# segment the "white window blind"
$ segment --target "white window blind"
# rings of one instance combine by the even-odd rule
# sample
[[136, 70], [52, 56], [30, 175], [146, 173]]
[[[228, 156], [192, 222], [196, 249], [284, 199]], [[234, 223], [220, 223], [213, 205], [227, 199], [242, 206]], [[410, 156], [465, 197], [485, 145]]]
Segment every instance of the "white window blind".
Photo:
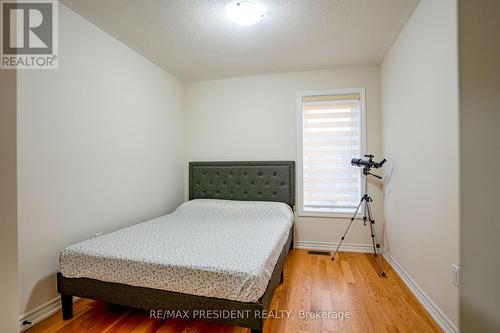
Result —
[[357, 206], [361, 195], [361, 169], [350, 165], [350, 160], [354, 157], [358, 157], [362, 154], [363, 140], [362, 112], [361, 93], [348, 93], [323, 95], [301, 96], [302, 128], [302, 212], [323, 213], [352, 213]]

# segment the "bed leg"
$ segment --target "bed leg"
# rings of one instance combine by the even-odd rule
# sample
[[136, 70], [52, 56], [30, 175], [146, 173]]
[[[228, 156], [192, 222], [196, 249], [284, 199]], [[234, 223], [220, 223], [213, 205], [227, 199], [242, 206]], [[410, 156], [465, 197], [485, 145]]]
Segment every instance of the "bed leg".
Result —
[[284, 281], [284, 271], [281, 271], [280, 278], [280, 283], [283, 283]]
[[64, 294], [61, 294], [61, 300], [62, 310], [63, 320], [68, 320], [72, 318], [73, 316], [73, 296]]
[[262, 333], [262, 330], [256, 329], [251, 329], [251, 333]]

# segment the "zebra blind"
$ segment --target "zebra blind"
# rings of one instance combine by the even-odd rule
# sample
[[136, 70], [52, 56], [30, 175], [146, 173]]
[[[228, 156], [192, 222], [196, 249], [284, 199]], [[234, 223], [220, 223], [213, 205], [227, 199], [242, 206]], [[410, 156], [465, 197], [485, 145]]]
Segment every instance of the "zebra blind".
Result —
[[364, 136], [362, 132], [362, 112], [361, 95], [357, 93], [348, 94], [313, 96], [302, 96], [302, 197], [302, 212], [333, 213], [352, 213], [357, 206], [361, 195], [361, 169], [350, 165], [350, 160], [354, 157], [359, 157], [362, 153], [362, 141]]

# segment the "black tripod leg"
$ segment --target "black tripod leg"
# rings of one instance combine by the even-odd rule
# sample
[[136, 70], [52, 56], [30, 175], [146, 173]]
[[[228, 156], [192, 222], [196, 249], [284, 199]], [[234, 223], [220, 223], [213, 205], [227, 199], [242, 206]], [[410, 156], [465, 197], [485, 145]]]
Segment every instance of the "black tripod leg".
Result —
[[365, 200], [363, 221], [364, 226], [368, 223], [370, 224], [370, 232], [373, 249], [374, 256], [377, 257], [376, 244], [374, 237], [375, 237], [374, 232], [373, 234], [372, 218], [371, 213], [369, 210], [369, 203], [372, 199], [368, 196], [365, 197]]
[[341, 240], [338, 245], [332, 257], [332, 261], [333, 260], [335, 259], [335, 255], [338, 253], [339, 249], [343, 242], [354, 220], [364, 199], [365, 198], [362, 198], [359, 203], [352, 218], [351, 219], [349, 224], [345, 232], [341, 238]]
[[373, 223], [374, 225], [374, 221], [370, 219], [369, 221], [370, 227], [371, 237], [373, 249], [374, 255], [376, 257], [378, 256], [376, 244], [375, 239], [374, 228]]
[[371, 233], [372, 241], [374, 252], [375, 257], [378, 257], [379, 264], [382, 276], [386, 276], [380, 251], [380, 245], [377, 241], [376, 236], [375, 225], [375, 221], [372, 217], [372, 213], [370, 204], [371, 198], [368, 199], [370, 200], [366, 200], [366, 204], [368, 212], [368, 216], [370, 225], [370, 229]]
[[374, 256], [377, 257], [378, 255], [377, 251], [377, 247], [374, 230], [374, 224], [375, 222], [372, 217], [370, 207], [369, 202], [371, 199], [369, 196], [368, 199], [366, 202], [365, 206], [367, 211], [368, 217], [367, 223], [368, 222], [370, 226], [370, 232], [373, 249]]

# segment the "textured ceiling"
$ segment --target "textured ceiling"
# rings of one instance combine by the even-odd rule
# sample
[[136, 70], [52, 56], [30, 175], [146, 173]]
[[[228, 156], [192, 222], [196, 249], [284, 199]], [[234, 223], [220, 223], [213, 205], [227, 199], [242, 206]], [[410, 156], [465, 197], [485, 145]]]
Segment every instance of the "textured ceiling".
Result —
[[180, 79], [192, 81], [271, 73], [378, 64], [420, 0], [259, 0], [268, 9], [264, 20], [252, 26], [240, 26], [225, 18], [224, 7], [230, 0], [61, 0], [64, 4]]

